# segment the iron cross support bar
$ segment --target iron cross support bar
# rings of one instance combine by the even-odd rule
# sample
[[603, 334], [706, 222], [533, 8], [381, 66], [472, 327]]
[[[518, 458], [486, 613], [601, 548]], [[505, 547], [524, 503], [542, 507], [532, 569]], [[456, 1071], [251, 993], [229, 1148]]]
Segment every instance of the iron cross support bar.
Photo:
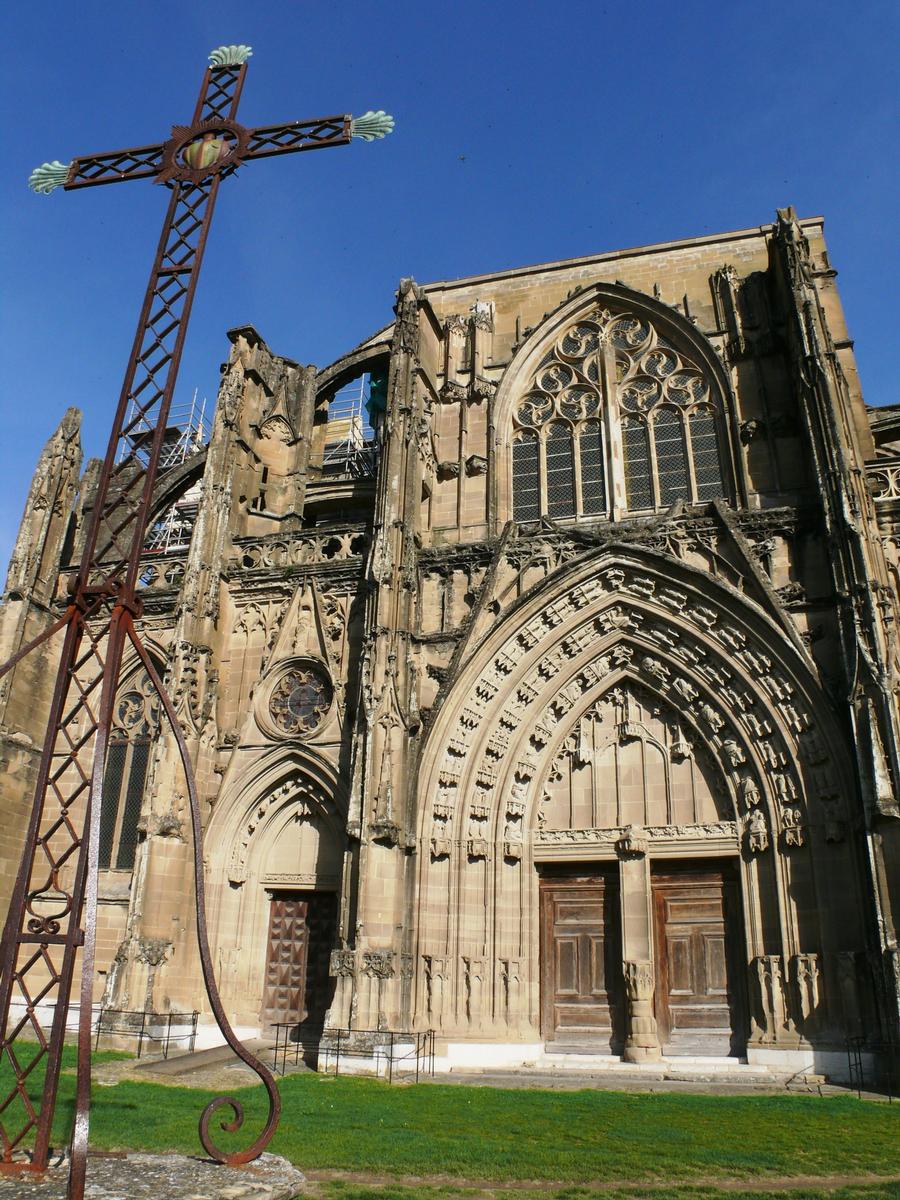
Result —
[[[2, 677], [34, 647], [65, 631], [23, 854], [4, 931], [0, 977], [0, 1068], [13, 1079], [8, 1092], [0, 1093], [0, 1168], [43, 1171], [47, 1165], [73, 977], [81, 950], [77, 1092], [69, 1184], [71, 1200], [81, 1200], [84, 1190], [90, 1099], [90, 1060], [100, 822], [106, 755], [120, 666], [127, 643], [131, 643], [159, 694], [182, 758], [191, 804], [197, 891], [197, 924], [203, 972], [212, 1011], [229, 1045], [261, 1076], [271, 1102], [266, 1126], [248, 1150], [225, 1154], [214, 1145], [208, 1127], [214, 1111], [229, 1106], [235, 1119], [221, 1127], [234, 1132], [244, 1119], [238, 1102], [222, 1096], [206, 1107], [200, 1122], [201, 1143], [214, 1159], [234, 1164], [249, 1161], [264, 1150], [276, 1128], [281, 1103], [271, 1074], [241, 1046], [227, 1022], [217, 991], [206, 934], [199, 807], [186, 746], [171, 703], [136, 631], [140, 602], [136, 592], [140, 562], [169, 411], [200, 268], [220, 181], [249, 159], [347, 144], [353, 136], [370, 142], [391, 132], [394, 119], [379, 110], [355, 119], [345, 115], [247, 129], [235, 121], [251, 47], [229, 46], [213, 50], [190, 125], [174, 127], [167, 142], [44, 164], [32, 173], [29, 186], [42, 193], [150, 177], [171, 188], [170, 198], [99, 480], [79, 565], [69, 582], [69, 604], [62, 617], [0, 669]], [[42, 1027], [42, 1015], [54, 1011], [49, 1036]], [[32, 1135], [35, 1144], [30, 1161], [21, 1154]]]

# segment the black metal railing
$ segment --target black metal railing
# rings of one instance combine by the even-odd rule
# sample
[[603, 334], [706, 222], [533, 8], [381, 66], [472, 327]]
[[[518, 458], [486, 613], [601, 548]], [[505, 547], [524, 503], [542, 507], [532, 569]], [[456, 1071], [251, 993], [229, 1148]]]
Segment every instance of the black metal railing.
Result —
[[195, 1048], [199, 1011], [158, 1013], [150, 1011], [136, 1011], [101, 1008], [98, 1015], [95, 1032], [95, 1050], [99, 1047], [101, 1036], [105, 1034], [121, 1037], [134, 1037], [137, 1042], [137, 1057], [141, 1058], [144, 1042], [158, 1043], [164, 1059], [168, 1057], [172, 1044], [186, 1043], [186, 1049], [191, 1053]]
[[900, 1099], [900, 1045], [892, 1040], [873, 1041], [863, 1035], [847, 1039], [848, 1076], [851, 1088], [861, 1097], [863, 1091], [880, 1092], [886, 1094], [890, 1104], [896, 1096]]
[[321, 1073], [340, 1075], [342, 1062], [346, 1071], [351, 1062], [358, 1064], [362, 1058], [372, 1061], [372, 1073], [393, 1082], [395, 1078], [413, 1078], [416, 1083], [423, 1076], [433, 1077], [435, 1073], [435, 1034], [433, 1030], [418, 1032], [389, 1030], [327, 1029], [314, 1036], [303, 1034], [296, 1022], [274, 1023], [275, 1039], [273, 1067], [277, 1074], [284, 1075], [289, 1065], [298, 1066], [301, 1062], [314, 1063]]

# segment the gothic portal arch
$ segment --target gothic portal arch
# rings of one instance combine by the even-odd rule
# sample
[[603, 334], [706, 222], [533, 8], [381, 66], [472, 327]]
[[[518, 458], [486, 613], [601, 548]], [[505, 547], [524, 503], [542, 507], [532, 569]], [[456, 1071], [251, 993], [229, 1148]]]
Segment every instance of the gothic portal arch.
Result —
[[835, 844], [847, 838], [854, 786], [845, 736], [803, 657], [755, 601], [670, 555], [641, 546], [620, 544], [589, 551], [525, 592], [496, 622], [445, 695], [420, 762], [418, 1011], [421, 1020], [454, 1036], [488, 1025], [516, 1040], [542, 1037], [541, 935], [538, 925], [541, 875], [569, 866], [587, 876], [605, 873], [620, 893], [622, 941], [606, 964], [620, 975], [625, 1049], [652, 1052], [653, 1004], [660, 1008], [661, 941], [651, 910], [654, 871], [675, 891], [687, 866], [733, 880], [737, 915], [728, 935], [739, 960], [727, 988], [747, 994], [728, 1044], [795, 1045], [838, 1038], [852, 1000], [842, 993], [841, 962], [862, 944], [860, 884], [854, 860]]
[[244, 1026], [265, 1026], [277, 1019], [321, 1026], [330, 997], [327, 962], [335, 940], [344, 873], [346, 841], [346, 794], [331, 764], [303, 746], [271, 750], [228, 782], [205, 835], [212, 943], [222, 996]]
[[597, 284], [569, 300], [544, 319], [519, 348], [498, 389], [494, 411], [498, 519], [530, 522], [545, 516], [558, 520], [617, 518], [625, 512], [661, 511], [677, 500], [699, 504], [716, 497], [744, 497], [744, 485], [734, 450], [735, 412], [729, 376], [710, 343], [679, 311], [620, 284]]

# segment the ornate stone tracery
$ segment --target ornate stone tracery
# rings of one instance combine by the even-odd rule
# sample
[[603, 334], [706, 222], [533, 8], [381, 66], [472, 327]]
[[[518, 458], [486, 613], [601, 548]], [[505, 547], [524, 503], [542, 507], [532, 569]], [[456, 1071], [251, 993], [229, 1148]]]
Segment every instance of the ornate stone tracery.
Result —
[[[724, 435], [722, 395], [714, 378], [657, 328], [644, 312], [612, 310], [601, 301], [559, 332], [524, 384], [524, 395], [513, 402], [512, 462], [515, 518], [531, 522], [543, 514], [560, 519], [609, 513], [615, 489], [624, 486], [627, 508], [633, 512], [668, 506], [676, 499], [700, 503], [726, 493], [720, 442]], [[609, 477], [623, 462], [624, 480]]]

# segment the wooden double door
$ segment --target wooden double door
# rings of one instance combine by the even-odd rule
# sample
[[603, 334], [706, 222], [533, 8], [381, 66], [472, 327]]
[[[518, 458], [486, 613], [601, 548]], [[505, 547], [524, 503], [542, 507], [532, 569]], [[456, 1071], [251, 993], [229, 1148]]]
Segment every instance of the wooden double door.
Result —
[[294, 1039], [316, 1036], [321, 1031], [334, 989], [334, 982], [329, 976], [329, 959], [335, 936], [338, 898], [331, 892], [280, 892], [273, 893], [270, 904], [269, 934], [262, 1017], [264, 1031], [268, 1033], [274, 1023], [295, 1023]]
[[[736, 874], [730, 865], [706, 868], [689, 864], [656, 870], [651, 876], [655, 970], [655, 1013], [664, 1054], [724, 1055], [742, 1053], [746, 1038], [745, 996], [739, 893]], [[542, 1035], [550, 1042], [589, 1047], [598, 1052], [621, 1053], [625, 1034], [623, 959], [617, 867], [591, 872], [545, 871], [540, 878]]]
[[736, 872], [730, 864], [699, 870], [689, 864], [682, 868], [662, 868], [651, 875], [654, 916], [656, 971], [656, 1014], [659, 1036], [665, 1054], [729, 1055], [743, 1053], [746, 1043], [745, 969], [739, 887]]

